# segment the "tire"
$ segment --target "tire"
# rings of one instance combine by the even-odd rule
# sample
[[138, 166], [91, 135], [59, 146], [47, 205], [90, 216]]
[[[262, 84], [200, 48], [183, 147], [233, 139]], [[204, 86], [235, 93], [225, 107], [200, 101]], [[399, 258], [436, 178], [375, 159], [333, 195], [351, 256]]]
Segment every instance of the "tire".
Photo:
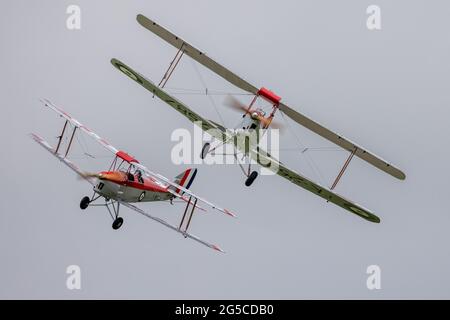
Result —
[[209, 151], [210, 147], [210, 143], [205, 143], [202, 148], [200, 156], [201, 159], [205, 159]]
[[121, 217], [119, 217], [115, 220], [114, 221], [112, 225], [112, 228], [115, 230], [119, 229], [122, 226], [123, 222], [123, 218]]
[[86, 196], [82, 198], [80, 202], [80, 207], [83, 211], [84, 210], [89, 206], [90, 202], [90, 198], [87, 196]]
[[251, 186], [255, 179], [257, 178], [258, 174], [256, 171], [253, 171], [248, 177], [245, 182], [245, 184], [247, 187]]

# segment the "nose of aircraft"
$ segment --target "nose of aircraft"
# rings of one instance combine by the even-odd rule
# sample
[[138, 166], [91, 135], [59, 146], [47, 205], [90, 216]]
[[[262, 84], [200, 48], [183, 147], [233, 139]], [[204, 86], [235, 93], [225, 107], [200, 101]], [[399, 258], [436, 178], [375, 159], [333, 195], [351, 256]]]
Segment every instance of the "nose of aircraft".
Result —
[[101, 172], [98, 177], [102, 180], [105, 180], [117, 183], [121, 183], [125, 181], [125, 176], [122, 172], [118, 172], [112, 171], [114, 172]]

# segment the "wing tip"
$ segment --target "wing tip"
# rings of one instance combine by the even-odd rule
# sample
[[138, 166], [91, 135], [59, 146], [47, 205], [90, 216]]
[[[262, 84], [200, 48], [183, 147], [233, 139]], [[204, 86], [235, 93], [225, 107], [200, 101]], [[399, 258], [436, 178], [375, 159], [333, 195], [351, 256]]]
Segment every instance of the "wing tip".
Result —
[[357, 213], [359, 216], [370, 222], [378, 224], [381, 222], [381, 219], [377, 216], [374, 214], [370, 212], [365, 212], [362, 214]]
[[227, 209], [223, 209], [224, 212], [228, 215], [234, 218], [237, 218], [237, 215]]
[[381, 221], [381, 219], [377, 216], [372, 214], [367, 220], [373, 223], [375, 223], [379, 224]]
[[218, 246], [216, 245], [212, 245], [212, 247], [213, 249], [222, 253], [227, 253], [225, 251]]
[[111, 58], [111, 60], [110, 61], [113, 66], [117, 67], [117, 63], [120, 62], [119, 60], [115, 58]]
[[375, 223], [380, 223], [381, 219], [369, 210], [361, 206], [356, 204], [352, 204], [345, 207], [348, 210], [362, 218], [368, 221]]
[[386, 164], [385, 162], [386, 168], [380, 168], [384, 171], [394, 177], [400, 180], [405, 180], [406, 178], [406, 174], [401, 170], [397, 167], [391, 164], [386, 162]]
[[34, 133], [31, 132], [27, 134], [29, 137], [36, 141], [42, 141], [43, 139], [38, 135]]
[[139, 13], [139, 14], [136, 15], [136, 19], [139, 24], [143, 27], [146, 28], [145, 23], [150, 22], [154, 24], [157, 24], [151, 20], [144, 15]]

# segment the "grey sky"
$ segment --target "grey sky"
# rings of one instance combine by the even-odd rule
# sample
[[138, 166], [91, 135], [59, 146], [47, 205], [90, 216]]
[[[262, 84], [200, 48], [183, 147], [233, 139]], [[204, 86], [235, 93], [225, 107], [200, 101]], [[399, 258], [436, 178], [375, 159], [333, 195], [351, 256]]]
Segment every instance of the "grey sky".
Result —
[[[0, 298], [195, 298], [450, 298], [450, 273], [448, 191], [450, 75], [448, 21], [449, 2], [437, 1], [260, 1], [21, 1], [4, 1], [0, 20], [2, 117], [0, 146], [2, 151], [0, 221]], [[282, 96], [283, 101], [399, 166], [408, 176], [403, 183], [355, 158], [336, 191], [373, 210], [383, 221], [375, 225], [353, 215], [276, 176], [259, 177], [251, 188], [246, 188], [239, 168], [230, 166], [198, 166], [199, 174], [191, 189], [215, 203], [231, 208], [240, 215], [236, 220], [212, 213], [195, 215], [191, 231], [222, 246], [228, 254], [217, 254], [123, 208], [124, 225], [120, 231], [112, 231], [111, 220], [103, 208], [79, 209], [79, 199], [92, 193], [89, 185], [76, 179], [75, 175], [28, 138], [26, 133], [37, 132], [53, 144], [62, 124], [55, 114], [41, 107], [38, 98], [47, 97], [121, 149], [128, 151], [150, 168], [172, 178], [187, 167], [170, 163], [170, 133], [177, 128], [193, 126], [183, 117], [116, 70], [109, 62], [114, 56], [157, 82], [176, 51], [137, 23], [135, 17], [140, 12], [168, 28], [257, 86], [266, 86]], [[321, 170], [313, 173], [304, 156], [288, 151], [281, 153], [281, 160], [312, 178], [330, 185], [347, 155], [341, 152], [313, 152], [308, 155]], [[191, 88], [202, 88], [195, 67], [185, 58], [167, 86]], [[155, 203], [142, 205], [146, 210], [174, 222], [184, 208]], [[367, 31], [365, 9], [373, 3], [382, 7], [382, 31]], [[82, 28], [78, 32], [66, 29], [66, 7], [72, 3], [82, 7]], [[184, 101], [209, 118], [217, 119], [217, 113], [205, 97], [181, 96]], [[375, 263], [382, 269], [382, 290], [369, 291], [366, 287], [366, 268]], [[83, 289], [71, 291], [65, 287], [67, 265], [80, 265]], [[236, 92], [224, 80], [197, 66], [209, 88]], [[329, 146], [324, 141], [297, 127], [296, 134], [310, 147]], [[240, 116], [222, 107], [222, 97], [214, 97], [227, 126], [235, 124]], [[297, 141], [288, 133], [282, 136], [282, 148], [290, 147]]]

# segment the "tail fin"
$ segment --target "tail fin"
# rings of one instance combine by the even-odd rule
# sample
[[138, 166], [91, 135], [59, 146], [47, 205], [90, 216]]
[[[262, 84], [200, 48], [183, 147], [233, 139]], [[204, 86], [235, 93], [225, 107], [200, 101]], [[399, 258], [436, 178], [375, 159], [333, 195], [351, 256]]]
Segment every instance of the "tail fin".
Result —
[[[189, 188], [194, 180], [197, 173], [197, 169], [195, 168], [189, 168], [177, 176], [175, 177], [174, 182], [179, 185], [187, 189], [189, 189]], [[183, 192], [175, 187], [170, 187], [182, 196]]]

